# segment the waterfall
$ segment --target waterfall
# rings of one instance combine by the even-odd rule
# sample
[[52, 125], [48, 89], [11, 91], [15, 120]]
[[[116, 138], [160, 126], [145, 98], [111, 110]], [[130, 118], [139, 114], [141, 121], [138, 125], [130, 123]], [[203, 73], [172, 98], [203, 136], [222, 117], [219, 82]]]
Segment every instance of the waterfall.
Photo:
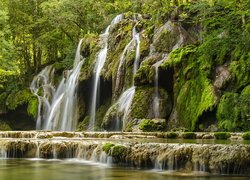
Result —
[[92, 91], [93, 92], [91, 101], [90, 116], [89, 130], [94, 130], [94, 127], [96, 115], [96, 110], [98, 102], [98, 93], [100, 90], [100, 75], [103, 67], [106, 60], [108, 49], [108, 40], [110, 28], [111, 28], [116, 24], [120, 22], [123, 18], [123, 14], [120, 14], [113, 19], [111, 23], [106, 29], [104, 33], [100, 35], [101, 38], [103, 42], [104, 46], [99, 52], [97, 57], [94, 69], [93, 76], [94, 77]]
[[[116, 87], [114, 88], [118, 89], [120, 85], [120, 81], [121, 79], [120, 77], [122, 73], [122, 68], [124, 67], [126, 55], [127, 54], [136, 46], [136, 51], [135, 60], [133, 66], [133, 77], [134, 77], [139, 66], [140, 56], [140, 33], [136, 32], [136, 29], [134, 25], [132, 33], [133, 36], [131, 40], [126, 46], [121, 56], [117, 73], [116, 78]], [[114, 130], [118, 131], [125, 126], [125, 122], [129, 113], [129, 109], [132, 103], [133, 98], [135, 93], [134, 78], [132, 81], [132, 87], [131, 87], [122, 93], [117, 102], [118, 108], [118, 114], [121, 113], [123, 114], [121, 119], [117, 117], [116, 129]], [[120, 121], [121, 123], [122, 121], [122, 127], [121, 125]], [[137, 21], [135, 17], [134, 19]]]
[[[56, 91], [53, 85], [53, 81], [54, 71], [52, 66], [48, 66], [37, 75], [33, 80], [30, 86], [31, 91], [38, 97], [39, 104], [38, 107], [38, 113], [37, 120], [36, 129], [53, 130], [66, 131], [70, 131], [75, 130], [77, 123], [78, 118], [77, 105], [77, 96], [78, 78], [82, 64], [83, 64], [84, 60], [81, 60], [80, 49], [81, 51], [82, 38], [78, 44], [75, 57], [73, 69], [64, 72], [63, 77]], [[43, 91], [43, 96], [40, 95], [40, 89], [44, 90]]]
[[159, 68], [162, 63], [166, 57], [166, 55], [164, 55], [162, 60], [155, 63], [153, 66], [155, 69], [154, 85], [155, 89], [153, 104], [153, 108], [154, 116], [155, 118], [159, 118], [160, 117], [159, 108]]
[[[38, 108], [36, 124], [36, 129], [42, 129], [42, 122], [43, 120], [48, 118], [48, 116], [47, 116], [50, 110], [50, 104], [49, 102], [51, 98], [55, 92], [55, 89], [53, 85], [54, 74], [54, 70], [52, 66], [47, 66], [36, 76], [34, 78], [30, 86], [31, 92], [37, 97], [38, 101]], [[42, 96], [40, 95], [41, 91], [42, 89]]]
[[[135, 86], [132, 86], [132, 87], [128, 89], [122, 94], [118, 100], [118, 113], [123, 113], [122, 119], [117, 118], [116, 129], [115, 129], [116, 131], [121, 130], [121, 128], [125, 126], [125, 122], [126, 118], [127, 117], [129, 113], [129, 109], [132, 103], [133, 98], [135, 91]], [[122, 125], [119, 123], [122, 122]]]

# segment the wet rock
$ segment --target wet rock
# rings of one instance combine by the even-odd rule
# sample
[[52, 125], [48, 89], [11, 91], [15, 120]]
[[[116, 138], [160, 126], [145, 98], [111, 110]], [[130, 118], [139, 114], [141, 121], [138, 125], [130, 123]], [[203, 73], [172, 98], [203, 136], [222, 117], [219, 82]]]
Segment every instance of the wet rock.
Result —
[[213, 85], [217, 88], [220, 89], [222, 89], [228, 81], [232, 78], [231, 74], [228, 69], [228, 67], [229, 66], [224, 65], [216, 67], [216, 74]]

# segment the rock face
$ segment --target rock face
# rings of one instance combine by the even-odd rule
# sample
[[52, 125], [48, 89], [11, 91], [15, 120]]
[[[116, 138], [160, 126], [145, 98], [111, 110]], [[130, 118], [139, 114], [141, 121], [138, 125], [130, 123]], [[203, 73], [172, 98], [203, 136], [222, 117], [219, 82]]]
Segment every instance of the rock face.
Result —
[[[250, 145], [236, 145], [194, 144], [176, 144], [154, 143], [136, 143], [124, 141], [123, 142], [98, 140], [89, 140], [80, 138], [66, 137], [70, 135], [77, 137], [79, 134], [66, 133], [67, 134], [53, 132], [53, 138], [45, 137], [44, 135], [43, 140], [40, 132], [40, 138], [26, 139], [18, 138], [20, 139], [0, 139], [0, 154], [1, 158], [57, 158], [61, 159], [68, 158], [75, 158], [104, 163], [111, 165], [126, 166], [145, 169], [156, 169], [164, 171], [171, 170], [184, 172], [199, 171], [215, 174], [236, 174], [249, 175], [250, 171]], [[30, 133], [31, 138], [35, 133]], [[56, 138], [56, 136], [61, 136], [60, 138]]]

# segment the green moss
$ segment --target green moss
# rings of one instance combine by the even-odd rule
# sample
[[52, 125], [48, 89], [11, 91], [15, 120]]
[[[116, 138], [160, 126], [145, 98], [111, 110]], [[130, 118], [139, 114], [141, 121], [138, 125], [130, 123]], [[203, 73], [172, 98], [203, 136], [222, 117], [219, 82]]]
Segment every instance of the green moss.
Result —
[[8, 109], [13, 110], [17, 108], [18, 106], [23, 105], [29, 103], [29, 102], [33, 96], [33, 95], [30, 91], [29, 89], [23, 89], [25, 90], [21, 90], [17, 92], [12, 92], [8, 97], [6, 101], [6, 102]]
[[[155, 89], [154, 87], [144, 86], [139, 86], [141, 87], [137, 87], [136, 90], [135, 95], [134, 95], [131, 107], [132, 111], [131, 115], [132, 119], [141, 119], [154, 118], [152, 117], [153, 105], [153, 101], [154, 97]], [[160, 112], [160, 117], [163, 118], [168, 114], [170, 113], [171, 109], [171, 103], [169, 99], [168, 95], [166, 91], [160, 88], [159, 90], [160, 100], [159, 110]]]
[[106, 104], [101, 106], [97, 109], [96, 115], [95, 128], [96, 131], [101, 130], [104, 117], [106, 113], [110, 106], [110, 102], [107, 100]]
[[250, 54], [249, 52], [245, 54], [243, 54], [239, 57], [234, 57], [240, 59], [235, 59], [230, 65], [230, 70], [233, 74], [235, 80], [235, 84], [233, 86], [237, 89], [239, 89], [245, 86], [250, 83]]
[[215, 95], [214, 89], [211, 83], [207, 78], [200, 76], [196, 78], [185, 82], [182, 87], [181, 87], [177, 97], [176, 108], [178, 112], [178, 116], [180, 121], [180, 125], [190, 130], [194, 130], [196, 127], [199, 117], [206, 111], [212, 110], [216, 104], [217, 98]]
[[215, 132], [214, 135], [216, 139], [227, 139], [231, 136], [230, 133], [226, 132]]
[[150, 42], [149, 38], [146, 38], [148, 37], [144, 35], [144, 32], [141, 37], [140, 46], [140, 52], [141, 58], [142, 58], [148, 55], [149, 54], [150, 46]]
[[126, 21], [123, 21], [121, 26], [115, 26], [115, 28], [112, 28], [112, 30], [109, 37], [110, 37], [109, 42], [109, 52], [103, 68], [103, 73], [105, 80], [110, 80], [113, 78], [111, 77], [116, 77], [117, 70], [119, 65], [119, 61], [122, 53], [127, 44], [129, 43], [132, 37], [131, 34], [133, 21], [129, 20], [124, 20]]
[[[177, 35], [178, 31], [174, 31], [174, 30], [169, 31], [168, 29], [164, 29], [166, 30], [162, 30], [159, 34], [158, 33], [156, 39], [154, 43], [155, 48], [157, 52], [169, 52], [171, 51], [173, 46], [177, 43], [178, 33]], [[173, 24], [170, 26], [174, 26]]]
[[171, 52], [167, 58], [168, 59], [164, 61], [161, 65], [161, 66], [163, 69], [167, 69], [171, 67], [176, 67], [180, 66], [183, 60], [187, 58], [188, 58], [189, 55], [195, 52], [197, 48], [193, 45], [188, 45], [190, 46], [186, 46], [182, 48], [178, 48], [172, 51]]
[[34, 98], [31, 98], [28, 104], [28, 106], [27, 111], [30, 116], [34, 118], [38, 117], [37, 116], [38, 110], [38, 105], [39, 103], [37, 98], [36, 97], [32, 97]]
[[250, 140], [250, 132], [247, 132], [243, 134], [242, 137], [244, 140]]
[[152, 120], [148, 119], [144, 119], [139, 125], [140, 126], [138, 126], [140, 130], [142, 130], [144, 132], [148, 132], [161, 131], [165, 130], [166, 126], [165, 122], [163, 123], [157, 123]]
[[117, 111], [118, 109], [117, 104], [115, 104], [111, 106], [106, 113], [103, 119], [103, 125], [104, 129], [109, 129], [112, 125], [115, 120], [116, 120], [117, 116]]
[[82, 131], [87, 130], [89, 124], [90, 118], [89, 116], [85, 116], [84, 120], [82, 120], [82, 121], [78, 123], [77, 129], [78, 131]]
[[243, 97], [250, 97], [250, 85], [247, 86], [242, 90], [241, 95]]
[[12, 129], [6, 122], [2, 121], [0, 121], [0, 131], [11, 131]]
[[178, 137], [178, 134], [174, 132], [168, 132], [166, 135], [166, 137], [170, 139], [174, 139]]
[[221, 98], [217, 111], [217, 118], [219, 123], [219, 127], [221, 130], [228, 131], [249, 131], [250, 129], [250, 120], [249, 116], [250, 110], [250, 100], [249, 87], [246, 87], [242, 92], [242, 94], [234, 93], [225, 93]]
[[136, 73], [135, 78], [134, 76], [135, 82], [136, 85], [141, 85], [150, 84], [154, 82], [154, 68], [153, 70], [152, 66], [148, 65], [144, 65], [140, 67]]
[[182, 134], [182, 138], [185, 139], [195, 139], [196, 138], [196, 134], [193, 132], [185, 132]]
[[105, 151], [106, 154], [108, 154], [110, 150], [113, 146], [116, 146], [112, 143], [106, 143], [102, 146], [102, 150]]
[[114, 157], [117, 159], [122, 159], [125, 155], [127, 152], [127, 148], [125, 146], [119, 145], [115, 145], [117, 146], [113, 146], [112, 155]]

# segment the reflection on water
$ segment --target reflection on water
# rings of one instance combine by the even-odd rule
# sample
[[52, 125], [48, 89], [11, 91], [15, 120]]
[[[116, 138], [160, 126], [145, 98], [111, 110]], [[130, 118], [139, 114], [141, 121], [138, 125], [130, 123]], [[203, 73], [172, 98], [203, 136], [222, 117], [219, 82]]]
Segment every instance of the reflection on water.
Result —
[[0, 180], [71, 180], [112, 180], [159, 180], [200, 180], [242, 180], [249, 179], [246, 177], [240, 177], [218, 176], [206, 176], [206, 174], [193, 174], [191, 177], [184, 174], [179, 174], [172, 172], [168, 172], [146, 171], [123, 168], [109, 167], [105, 165], [97, 164], [90, 164], [86, 162], [82, 161], [68, 160], [49, 160], [15, 159], [0, 159]]

